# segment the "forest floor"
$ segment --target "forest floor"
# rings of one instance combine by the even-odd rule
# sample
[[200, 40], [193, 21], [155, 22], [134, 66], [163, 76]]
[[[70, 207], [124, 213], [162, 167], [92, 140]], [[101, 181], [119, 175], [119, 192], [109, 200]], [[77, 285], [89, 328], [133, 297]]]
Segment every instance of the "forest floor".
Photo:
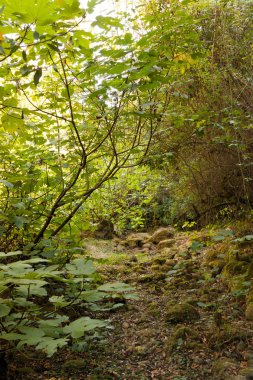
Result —
[[[49, 359], [29, 351], [18, 355], [15, 362], [10, 364], [10, 374], [13, 366], [13, 379], [74, 380], [117, 380], [193, 380], [218, 379], [253, 380], [253, 323], [245, 317], [247, 297], [253, 287], [249, 278], [242, 269], [243, 265], [226, 263], [227, 251], [237, 252], [231, 241], [236, 237], [222, 232], [203, 232], [177, 233], [172, 247], [159, 251], [156, 246], [145, 248], [136, 246], [124, 247], [119, 242], [86, 240], [85, 245], [90, 255], [94, 257], [98, 270], [107, 281], [115, 281], [126, 282], [135, 288], [134, 292], [140, 299], [123, 301], [123, 306], [117, 310], [103, 313], [102, 317], [110, 320], [112, 328], [106, 331], [101, 342], [91, 343], [88, 351], [78, 353], [63, 349]], [[252, 243], [241, 244], [242, 262], [252, 265]]]

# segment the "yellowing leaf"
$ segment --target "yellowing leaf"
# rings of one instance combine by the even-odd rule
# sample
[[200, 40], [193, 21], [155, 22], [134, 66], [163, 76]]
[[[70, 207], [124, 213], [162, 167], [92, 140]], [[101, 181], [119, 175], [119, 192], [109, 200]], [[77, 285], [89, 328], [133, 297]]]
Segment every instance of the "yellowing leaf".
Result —
[[4, 33], [0, 32], [0, 41], [1, 43], [4, 39], [3, 34]]

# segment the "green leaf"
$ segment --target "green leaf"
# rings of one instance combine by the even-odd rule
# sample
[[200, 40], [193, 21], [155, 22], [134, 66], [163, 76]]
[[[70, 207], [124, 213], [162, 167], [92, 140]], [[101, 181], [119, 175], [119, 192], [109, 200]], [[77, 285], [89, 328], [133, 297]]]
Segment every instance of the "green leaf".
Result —
[[23, 254], [23, 252], [21, 251], [16, 251], [12, 252], [4, 253], [6, 252], [0, 252], [0, 258], [10, 257], [11, 256], [15, 256]]
[[108, 325], [108, 322], [96, 319], [92, 319], [88, 317], [82, 317], [72, 322], [67, 326], [64, 327], [63, 330], [65, 333], [69, 333], [74, 339], [79, 338], [83, 336], [85, 332], [104, 327]]
[[42, 68], [37, 68], [34, 75], [34, 82], [35, 86], [37, 86], [39, 82], [42, 75]]
[[15, 187], [14, 186], [13, 184], [5, 180], [0, 180], [0, 183], [3, 183], [6, 187], [11, 188]]
[[65, 300], [64, 296], [63, 295], [61, 296], [53, 296], [49, 298], [49, 301], [55, 305], [57, 307], [64, 307], [68, 305], [69, 303], [69, 302]]
[[94, 9], [96, 6], [97, 5], [103, 2], [103, 0], [89, 0], [87, 5], [88, 7], [87, 9], [88, 13], [92, 13], [94, 10]]
[[33, 36], [35, 40], [39, 40], [40, 36], [40, 34], [36, 31], [34, 31]]
[[24, 61], [27, 62], [27, 56], [25, 51], [23, 50], [22, 52], [22, 56]]
[[91, 260], [79, 259], [74, 259], [71, 263], [66, 265], [66, 269], [67, 269], [69, 273], [76, 275], [88, 276], [96, 272], [96, 270]]
[[117, 282], [113, 282], [111, 283], [107, 283], [98, 287], [97, 290], [108, 292], [112, 292], [110, 291], [116, 292], [133, 291], [134, 289], [133, 287], [125, 283]]
[[17, 226], [15, 227], [22, 228], [26, 222], [26, 218], [19, 216], [13, 215], [15, 216], [13, 216], [10, 218], [11, 222], [12, 222]]
[[[5, 304], [1, 303], [0, 304], [0, 318], [1, 318], [8, 315], [10, 312], [11, 308]], [[1, 299], [0, 298], [0, 302], [2, 302], [5, 300]]]
[[0, 338], [8, 341], [11, 341], [20, 340], [20, 339], [22, 336], [22, 334], [14, 333], [8, 333], [0, 335], [2, 337]]
[[123, 26], [117, 18], [100, 16], [97, 16], [95, 21], [92, 23], [92, 26], [99, 26], [101, 29], [110, 30], [111, 27], [114, 27], [123, 29]]
[[60, 51], [57, 45], [53, 44], [48, 44], [49, 47], [53, 50], [57, 52], [61, 52]]
[[47, 356], [50, 357], [59, 349], [57, 348], [61, 348], [67, 345], [68, 343], [68, 339], [67, 337], [56, 339], [55, 339], [51, 337], [44, 337], [46, 338], [42, 338], [38, 343], [36, 347], [37, 350], [42, 350], [47, 353]]

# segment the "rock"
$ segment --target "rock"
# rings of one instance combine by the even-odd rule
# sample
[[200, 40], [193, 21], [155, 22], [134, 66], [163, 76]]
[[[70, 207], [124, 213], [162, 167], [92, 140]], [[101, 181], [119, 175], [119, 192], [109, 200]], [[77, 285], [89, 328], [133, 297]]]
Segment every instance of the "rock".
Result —
[[168, 239], [164, 240], [161, 240], [158, 244], [158, 249], [160, 250], [164, 248], [170, 248], [175, 244], [176, 240], [174, 239]]
[[226, 263], [225, 262], [225, 261], [221, 259], [217, 259], [215, 260], [214, 260], [208, 263], [208, 267], [215, 269], [220, 273], [224, 267]]
[[174, 238], [175, 234], [175, 229], [171, 227], [166, 227], [168, 228], [160, 228], [156, 231], [152, 235], [150, 240], [155, 244], [158, 244], [160, 241], [169, 239]]
[[228, 358], [224, 358], [224, 357], [217, 360], [213, 363], [213, 369], [212, 367], [214, 377], [215, 379], [220, 380], [231, 379], [231, 377], [229, 373], [227, 372], [231, 369], [232, 370], [237, 369], [235, 368], [239, 365], [233, 360]]
[[74, 359], [72, 360], [68, 360], [63, 363], [62, 368], [64, 371], [65, 372], [71, 372], [75, 370], [80, 370], [84, 369], [87, 365], [87, 361], [86, 361], [82, 359]]
[[160, 250], [162, 251], [160, 253], [164, 256], [165, 256], [169, 259], [173, 259], [175, 256], [177, 252], [177, 250], [175, 250], [171, 249], [167, 247]]
[[225, 277], [230, 277], [236, 275], [242, 274], [246, 272], [247, 270], [248, 265], [247, 264], [245, 261], [240, 261], [234, 260], [225, 265], [223, 269], [222, 273], [224, 276]]
[[152, 244], [150, 243], [145, 243], [144, 245], [143, 243], [143, 248], [146, 249], [150, 250], [152, 248]]
[[162, 256], [160, 257], [155, 257], [153, 261], [154, 264], [161, 265], [165, 264], [166, 260], [166, 258]]
[[94, 233], [95, 238], [100, 239], [112, 239], [114, 235], [114, 226], [112, 222], [108, 220], [102, 220], [99, 224], [95, 232]]
[[165, 316], [165, 320], [170, 323], [177, 324], [177, 323], [188, 322], [194, 321], [199, 319], [200, 317], [199, 313], [197, 309], [191, 305], [187, 303], [177, 304], [176, 305], [171, 302], [167, 304], [167, 308]]
[[253, 302], [252, 302], [248, 304], [245, 311], [245, 316], [247, 320], [252, 321], [253, 321]]
[[25, 377], [35, 376], [36, 378], [36, 374], [34, 370], [32, 369], [34, 368], [28, 367], [17, 367], [15, 370], [20, 377], [21, 375], [21, 378], [25, 379]]
[[125, 242], [126, 245], [130, 248], [139, 248], [143, 247], [146, 242], [150, 239], [150, 235], [147, 233], [135, 233], [137, 234], [132, 234], [128, 236]]
[[138, 262], [138, 260], [136, 256], [134, 255], [133, 255], [129, 257], [129, 262], [134, 263], [134, 262]]
[[243, 369], [239, 371], [238, 375], [240, 375], [244, 377], [245, 379], [246, 380], [253, 380], [253, 367], [246, 367], [248, 368], [243, 368]]
[[184, 342], [189, 338], [194, 339], [198, 339], [198, 333], [194, 330], [193, 329], [186, 326], [179, 326], [173, 333], [171, 337], [168, 342], [167, 347], [170, 353], [179, 346], [179, 341], [181, 346], [183, 341]]

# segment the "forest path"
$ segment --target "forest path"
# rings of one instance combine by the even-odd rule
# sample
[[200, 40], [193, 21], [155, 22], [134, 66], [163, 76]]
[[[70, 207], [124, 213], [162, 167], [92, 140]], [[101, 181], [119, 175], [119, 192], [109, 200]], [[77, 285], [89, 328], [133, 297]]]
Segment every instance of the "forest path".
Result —
[[[120, 241], [86, 240], [85, 244], [88, 254], [94, 258], [98, 269], [105, 281], [114, 281], [125, 282], [134, 287], [139, 299], [127, 300], [124, 306], [114, 311], [101, 313], [101, 318], [109, 319], [113, 329], [107, 331], [102, 344], [91, 344], [89, 351], [82, 353], [60, 352], [51, 359], [45, 359], [43, 363], [43, 374], [37, 374], [36, 378], [46, 380], [153, 380], [203, 380], [207, 379], [226, 380], [253, 380], [253, 323], [245, 320], [245, 296], [231, 292], [220, 274], [219, 262], [212, 266], [207, 264], [207, 256], [221, 251], [221, 243], [214, 243], [210, 249], [182, 232], [175, 237], [173, 247], [160, 251], [153, 245], [147, 248], [140, 247], [124, 248]], [[222, 243], [226, 250], [231, 243]], [[122, 302], [122, 298], [115, 297], [116, 302]], [[34, 378], [28, 375], [22, 379]]]
[[[112, 324], [115, 328], [108, 338], [108, 345], [98, 355], [95, 366], [86, 379], [120, 379], [125, 380], [138, 379], [142, 380], [155, 379], [168, 380], [241, 379], [250, 379], [253, 373], [252, 325], [244, 319], [244, 298], [230, 292], [226, 284], [221, 277], [219, 267], [207, 267], [205, 258], [206, 250], [205, 245], [191, 240], [188, 235], [181, 233], [176, 236], [175, 243], [171, 249], [159, 251], [152, 246], [148, 249], [140, 247], [127, 249], [122, 253], [108, 254], [108, 264], [103, 263], [100, 268], [108, 280], [124, 281], [134, 286], [140, 300], [128, 301], [126, 307], [111, 315]], [[185, 312], [185, 304], [194, 307]], [[177, 311], [173, 309], [175, 305], [181, 305]], [[219, 243], [212, 248], [219, 250]]]

